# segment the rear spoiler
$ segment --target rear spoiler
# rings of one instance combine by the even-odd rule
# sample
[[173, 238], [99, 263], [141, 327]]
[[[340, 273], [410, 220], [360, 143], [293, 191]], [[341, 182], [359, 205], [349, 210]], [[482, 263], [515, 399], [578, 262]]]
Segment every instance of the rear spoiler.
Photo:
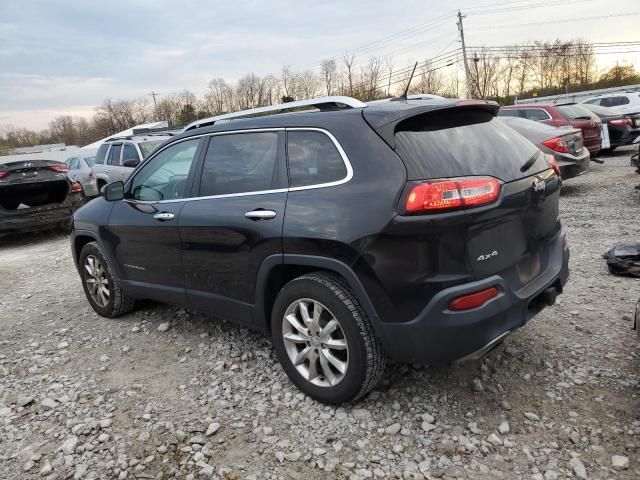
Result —
[[395, 133], [399, 124], [406, 120], [419, 115], [427, 114], [431, 112], [440, 112], [448, 110], [483, 110], [491, 113], [496, 116], [500, 107], [496, 102], [480, 100], [447, 100], [442, 102], [425, 104], [410, 102], [406, 102], [406, 108], [371, 108], [363, 109], [362, 114], [365, 120], [381, 137], [388, 144], [395, 150]]

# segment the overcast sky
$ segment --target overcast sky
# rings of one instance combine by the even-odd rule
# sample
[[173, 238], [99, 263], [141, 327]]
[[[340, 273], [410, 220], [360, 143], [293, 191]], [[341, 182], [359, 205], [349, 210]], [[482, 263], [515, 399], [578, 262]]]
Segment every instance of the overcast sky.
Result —
[[[528, 9], [513, 9], [528, 2], [493, 0], [316, 0], [219, 1], [215, 0], [120, 0], [98, 1], [76, 0], [0, 0], [0, 123], [42, 129], [55, 115], [68, 114], [90, 117], [103, 99], [139, 98], [153, 90], [165, 94], [187, 88], [201, 96], [211, 78], [222, 77], [231, 83], [244, 73], [277, 74], [284, 63], [299, 68], [385, 38], [448, 14], [443, 23], [412, 30], [373, 47], [355, 60], [365, 60], [369, 54], [387, 55], [395, 52], [394, 63], [400, 66], [458, 47], [454, 8], [468, 8], [465, 26], [468, 45], [507, 45], [528, 40], [547, 40], [581, 37], [594, 42], [639, 40], [637, 31], [640, 17], [639, 0], [530, 0]], [[620, 61], [640, 65], [640, 53], [600, 57], [601, 67]], [[569, 22], [563, 20], [599, 16], [598, 18]], [[509, 11], [489, 13], [497, 8]], [[544, 3], [557, 5], [540, 7]]]

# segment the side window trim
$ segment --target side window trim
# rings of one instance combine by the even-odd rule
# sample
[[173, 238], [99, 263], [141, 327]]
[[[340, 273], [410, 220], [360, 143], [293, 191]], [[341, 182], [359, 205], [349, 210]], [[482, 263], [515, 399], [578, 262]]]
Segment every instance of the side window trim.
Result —
[[[139, 173], [147, 163], [151, 161], [161, 152], [179, 142], [191, 140], [197, 138], [201, 138], [187, 181], [186, 191], [190, 193], [184, 199], [176, 199], [153, 201], [148, 201], [124, 199], [129, 202], [157, 204], [189, 201], [207, 199], [239, 197], [288, 192], [330, 187], [347, 183], [352, 179], [354, 174], [352, 166], [343, 148], [331, 132], [319, 127], [293, 127], [289, 128], [279, 127], [265, 128], [226, 131], [203, 134], [186, 137], [166, 145], [161, 149], [156, 151], [141, 163], [133, 175], [128, 178], [125, 187], [125, 192], [129, 191], [135, 175]], [[201, 175], [205, 156], [211, 137], [230, 134], [261, 132], [268, 132], [270, 131], [283, 132], [290, 131], [314, 131], [323, 133], [331, 140], [338, 151], [346, 167], [347, 175], [341, 180], [321, 184], [298, 187], [287, 187], [269, 190], [208, 196], [198, 196], [199, 185], [194, 180]], [[285, 147], [280, 148], [279, 142], [278, 162], [281, 160], [281, 149], [283, 156]], [[284, 171], [288, 179], [288, 167]]]

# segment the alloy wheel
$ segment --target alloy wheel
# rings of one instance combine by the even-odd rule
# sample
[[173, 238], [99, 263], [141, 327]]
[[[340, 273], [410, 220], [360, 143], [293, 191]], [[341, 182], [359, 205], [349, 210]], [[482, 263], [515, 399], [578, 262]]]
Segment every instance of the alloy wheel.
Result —
[[318, 301], [306, 298], [297, 300], [290, 305], [285, 312], [282, 322], [282, 335], [286, 352], [294, 367], [303, 378], [316, 386], [325, 387], [333, 387], [337, 385], [343, 380], [349, 365], [349, 353], [347, 341], [340, 323], [330, 310]]
[[84, 265], [85, 272], [84, 277], [89, 294], [94, 302], [101, 307], [105, 307], [107, 305], [110, 296], [109, 283], [105, 269], [100, 260], [95, 255], [88, 255], [85, 260]]

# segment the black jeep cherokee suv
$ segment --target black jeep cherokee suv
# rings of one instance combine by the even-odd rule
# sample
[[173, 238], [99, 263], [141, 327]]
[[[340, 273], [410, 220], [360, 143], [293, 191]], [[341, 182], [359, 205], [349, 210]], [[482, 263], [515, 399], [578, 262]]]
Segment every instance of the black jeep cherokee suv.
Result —
[[535, 146], [495, 118], [498, 108], [495, 103], [431, 99], [380, 102], [337, 110], [289, 113], [241, 119], [191, 129], [165, 142], [126, 181], [109, 184], [101, 197], [75, 212], [72, 250], [88, 300], [96, 312], [105, 317], [119, 316], [133, 309], [135, 299], [153, 299], [216, 314], [270, 334], [279, 359], [292, 381], [305, 393], [323, 402], [338, 403], [359, 399], [377, 384], [387, 357], [404, 362], [442, 363], [483, 354], [553, 301], [567, 280], [569, 251], [559, 219], [558, 205], [561, 180], [553, 166]]

